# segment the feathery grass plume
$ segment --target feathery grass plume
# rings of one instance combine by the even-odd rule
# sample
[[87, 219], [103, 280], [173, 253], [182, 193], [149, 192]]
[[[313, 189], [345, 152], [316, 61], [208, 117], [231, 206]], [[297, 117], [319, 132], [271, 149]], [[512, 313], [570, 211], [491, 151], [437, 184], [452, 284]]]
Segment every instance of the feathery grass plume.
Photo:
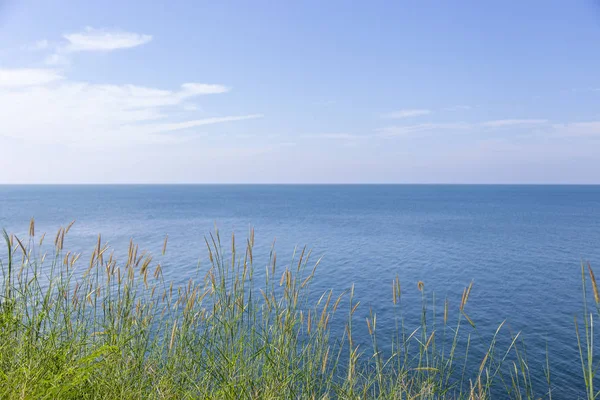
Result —
[[41, 237], [39, 241], [38, 246], [40, 246], [41, 247], [45, 238], [46, 234], [45, 232], [44, 232]]
[[425, 345], [424, 348], [427, 349], [431, 343], [435, 335], [435, 331], [433, 331], [430, 336]]
[[397, 304], [400, 299], [401, 295], [401, 290], [400, 281], [398, 275], [397, 275], [393, 281], [392, 284], [392, 296], [393, 304]]
[[360, 301], [359, 301], [357, 302], [356, 302], [354, 306], [353, 306], [351, 310], [351, 314], [353, 314], [357, 311], [356, 310], [360, 304]]
[[473, 281], [472, 280], [468, 287], [466, 287], [463, 291], [463, 293], [460, 306], [460, 310], [463, 311], [464, 307], [466, 304], [471, 291], [473, 285]]
[[597, 285], [593, 271], [591, 267], [590, 263], [588, 263], [587, 266], [593, 290], [594, 296], [594, 297], [596, 304], [600, 303], [600, 298]]
[[62, 228], [60, 228], [56, 233], [56, 237], [54, 239], [54, 247], [58, 247], [58, 241], [60, 240], [60, 236], [62, 232]]
[[26, 251], [25, 247], [19, 238], [15, 235], [14, 238], [17, 242], [18, 245], [22, 252], [23, 257], [27, 257], [27, 249]]
[[168, 235], [166, 235], [164, 241], [162, 251], [162, 252], [163, 257], [166, 253], [168, 240]]
[[447, 298], [446, 297], [444, 304], [444, 318], [443, 316], [444, 325], [446, 325], [447, 324], [448, 316], [449, 302]]
[[67, 234], [75, 223], [76, 221], [74, 220], [72, 221], [71, 221], [68, 225], [65, 230], [65, 234]]
[[175, 336], [177, 329], [177, 320], [175, 320], [172, 327], [171, 336], [169, 344], [169, 352], [171, 352], [175, 341]]

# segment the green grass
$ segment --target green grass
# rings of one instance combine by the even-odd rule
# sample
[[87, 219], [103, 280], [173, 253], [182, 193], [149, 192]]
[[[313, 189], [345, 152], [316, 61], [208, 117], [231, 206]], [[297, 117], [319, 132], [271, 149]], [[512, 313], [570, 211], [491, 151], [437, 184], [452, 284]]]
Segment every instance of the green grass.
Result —
[[[416, 329], [406, 329], [402, 315], [402, 292], [399, 279], [386, 283], [387, 300], [396, 312], [396, 333], [391, 337], [378, 335], [380, 322], [372, 311], [366, 319], [356, 317], [361, 306], [353, 290], [336, 294], [330, 291], [318, 296], [309, 292], [317, 264], [306, 249], [294, 253], [293, 262], [278, 266], [276, 253], [272, 250], [267, 264], [255, 265], [253, 231], [240, 247], [233, 236], [223, 241], [218, 231], [206, 237], [207, 260], [201, 262], [194, 279], [178, 288], [165, 279], [160, 261], [167, 249], [167, 241], [156, 260], [130, 243], [127, 259], [117, 260], [99, 237], [96, 248], [85, 257], [69, 252], [63, 245], [70, 226], [59, 231], [48, 254], [41, 254], [43, 238], [36, 237], [33, 220], [27, 239], [5, 234], [6, 258], [1, 261], [0, 320], [0, 398], [39, 399], [164, 399], [207, 398], [312, 399], [355, 398], [410, 399], [471, 398], [552, 398], [550, 390], [533, 394], [530, 373], [520, 336], [509, 333], [501, 323], [481, 356], [473, 354], [471, 343], [479, 335], [468, 313], [471, 285], [465, 288], [459, 307], [451, 309], [447, 300], [437, 309], [433, 297], [426, 294], [423, 282], [417, 285], [422, 294], [421, 323]], [[586, 394], [594, 399], [593, 318], [586, 307], [578, 335]], [[332, 329], [334, 320], [345, 329]], [[599, 295], [592, 275], [593, 294]], [[549, 388], [551, 370], [545, 368]], [[584, 287], [587, 278], [582, 268]]]

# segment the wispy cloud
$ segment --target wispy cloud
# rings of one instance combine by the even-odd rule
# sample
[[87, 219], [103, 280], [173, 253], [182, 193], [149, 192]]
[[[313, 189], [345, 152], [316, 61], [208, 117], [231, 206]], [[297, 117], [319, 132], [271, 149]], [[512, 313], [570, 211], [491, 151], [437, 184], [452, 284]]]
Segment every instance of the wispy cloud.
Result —
[[411, 136], [417, 133], [432, 131], [462, 131], [476, 129], [493, 129], [513, 126], [526, 125], [539, 125], [541, 126], [548, 125], [549, 121], [544, 119], [503, 119], [501, 120], [494, 120], [470, 123], [465, 122], [451, 123], [427, 123], [408, 125], [390, 126], [378, 129], [379, 136], [388, 137], [402, 137]]
[[147, 34], [143, 34], [121, 31], [114, 31], [103, 29], [95, 29], [91, 27], [86, 27], [83, 31], [74, 33], [64, 34], [63, 36], [68, 42], [66, 46], [62, 49], [67, 52], [94, 51], [110, 51], [120, 49], [126, 49], [136, 47], [147, 43], [152, 40], [152, 36]]
[[384, 127], [378, 130], [379, 136], [386, 137], [401, 137], [410, 136], [416, 133], [429, 131], [450, 130], [463, 130], [471, 128], [472, 125], [465, 123], [424, 123], [422, 124]]
[[485, 137], [490, 138], [489, 134], [496, 131], [504, 133], [504, 128], [511, 127], [516, 128], [510, 138], [514, 140], [518, 138], [536, 141], [544, 138], [544, 142], [561, 138], [566, 140], [585, 139], [600, 140], [600, 121], [571, 122], [563, 123], [554, 123], [545, 119], [504, 119], [470, 123], [428, 123], [385, 127], [377, 130], [377, 136], [384, 138], [403, 137], [430, 136], [447, 132], [459, 133], [463, 134], [469, 132], [483, 133]]
[[152, 35], [124, 31], [120, 30], [98, 29], [87, 27], [83, 30], [78, 32], [67, 33], [62, 36], [63, 41], [53, 44], [45, 39], [35, 43], [31, 48], [37, 50], [52, 49], [53, 53], [46, 56], [44, 63], [47, 65], [66, 65], [70, 63], [70, 54], [82, 52], [108, 52], [123, 49], [128, 49], [140, 46], [148, 43], [153, 39]]
[[156, 133], [188, 129], [201, 126], [208, 125], [237, 121], [252, 119], [262, 118], [264, 116], [261, 114], [251, 114], [249, 115], [237, 116], [215, 117], [181, 122], [164, 124], [156, 124], [152, 127], [152, 131]]
[[404, 109], [388, 113], [382, 115], [383, 118], [396, 119], [401, 119], [421, 116], [430, 114], [432, 110], [424, 109]]
[[185, 83], [181, 85], [184, 97], [185, 96], [207, 94], [218, 94], [227, 92], [231, 89], [225, 86], [217, 84], [211, 84], [189, 83]]
[[166, 132], [197, 128], [208, 125], [259, 118], [261, 114], [213, 116], [201, 119], [176, 120], [178, 110], [183, 110], [190, 100], [202, 95], [216, 94], [228, 92], [230, 88], [217, 84], [183, 83], [178, 90], [170, 90], [132, 85], [101, 84], [73, 81], [50, 69], [0, 69], [0, 118], [4, 135], [29, 143], [53, 143], [98, 146], [102, 145], [119, 146], [127, 144], [162, 142], [173, 140]]
[[37, 85], [43, 85], [63, 79], [63, 78], [58, 72], [51, 69], [0, 69], [0, 87], [14, 88], [17, 87]]
[[536, 125], [548, 123], [548, 120], [544, 119], [500, 119], [502, 120], [498, 120], [486, 121], [479, 124], [483, 127], [501, 127], [519, 125]]
[[345, 133], [324, 133], [320, 134], [305, 134], [301, 137], [308, 138], [322, 139], [343, 140], [350, 140], [357, 139], [363, 137], [363, 136], [353, 134]]
[[[223, 115], [192, 119], [198, 107], [191, 102], [199, 96], [227, 93], [232, 89], [225, 85], [190, 82], [182, 83], [178, 89], [171, 90], [127, 84], [115, 85], [70, 80], [55, 68], [16, 68], [12, 69], [0, 69], [0, 117], [5, 138], [31, 144], [50, 144], [88, 146], [121, 146], [131, 144], [161, 143], [186, 140], [180, 135], [168, 135], [169, 132], [187, 130], [189, 134], [197, 127], [260, 118], [263, 114]], [[46, 64], [63, 64], [69, 61], [70, 55], [77, 52], [110, 51], [135, 47], [150, 42], [152, 35], [102, 29], [87, 28], [81, 32], [65, 34], [63, 43], [53, 44], [46, 40], [39, 41], [32, 48], [41, 50], [50, 49], [55, 52], [46, 57]], [[187, 115], [187, 120], [181, 120], [182, 115]]]

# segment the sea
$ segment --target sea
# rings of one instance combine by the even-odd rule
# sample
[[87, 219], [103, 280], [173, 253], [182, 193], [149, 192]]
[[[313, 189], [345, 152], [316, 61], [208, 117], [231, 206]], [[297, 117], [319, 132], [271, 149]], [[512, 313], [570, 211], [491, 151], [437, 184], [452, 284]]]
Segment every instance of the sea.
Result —
[[583, 318], [581, 264], [589, 262], [600, 277], [600, 186], [540, 185], [0, 185], [0, 227], [20, 236], [27, 236], [30, 218], [35, 218], [37, 236], [46, 231], [52, 240], [58, 228], [74, 221], [64, 247], [90, 254], [98, 239], [98, 233], [118, 253], [124, 254], [131, 239], [148, 252], [160, 255], [166, 234], [169, 238], [165, 276], [176, 283], [184, 283], [207, 263], [204, 238], [217, 230], [227, 244], [233, 232], [241, 245], [253, 228], [256, 243], [254, 253], [266, 259], [274, 244], [279, 262], [283, 265], [306, 246], [314, 262], [321, 259], [311, 291], [319, 293], [330, 290], [340, 294], [354, 286], [355, 296], [361, 303], [357, 318], [362, 323], [371, 310], [379, 316], [377, 322], [380, 335], [392, 334], [395, 323], [392, 300], [392, 281], [397, 275], [401, 283], [403, 308], [408, 318], [419, 316], [423, 293], [416, 286], [422, 280], [427, 298], [435, 297], [441, 311], [446, 298], [453, 316], [457, 316], [464, 288], [474, 282], [465, 311], [477, 327], [472, 340], [474, 358], [485, 352], [489, 337], [505, 319], [501, 334], [517, 335], [525, 347], [536, 398], [548, 396], [546, 362], [550, 365], [552, 398], [575, 398], [585, 395], [574, 320]]

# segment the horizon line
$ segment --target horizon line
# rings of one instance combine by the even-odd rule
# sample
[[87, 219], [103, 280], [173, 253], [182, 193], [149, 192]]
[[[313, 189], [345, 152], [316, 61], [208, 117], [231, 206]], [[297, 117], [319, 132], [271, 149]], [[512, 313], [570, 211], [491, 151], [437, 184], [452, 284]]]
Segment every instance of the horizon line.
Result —
[[342, 182], [328, 182], [322, 183], [316, 182], [275, 182], [271, 183], [267, 182], [211, 183], [206, 183], [186, 182], [182, 183], [164, 182], [143, 183], [137, 182], [127, 182], [123, 183], [113, 182], [109, 182], [59, 183], [55, 182], [49, 183], [4, 183], [0, 182], [0, 186], [600, 186], [600, 182], [596, 183], [583, 183], [561, 182], [546, 183], [538, 182], [527, 183], [511, 182], [503, 182], [499, 183], [491, 182], [455, 182], [451, 183], [437, 182], [353, 182], [346, 183]]

